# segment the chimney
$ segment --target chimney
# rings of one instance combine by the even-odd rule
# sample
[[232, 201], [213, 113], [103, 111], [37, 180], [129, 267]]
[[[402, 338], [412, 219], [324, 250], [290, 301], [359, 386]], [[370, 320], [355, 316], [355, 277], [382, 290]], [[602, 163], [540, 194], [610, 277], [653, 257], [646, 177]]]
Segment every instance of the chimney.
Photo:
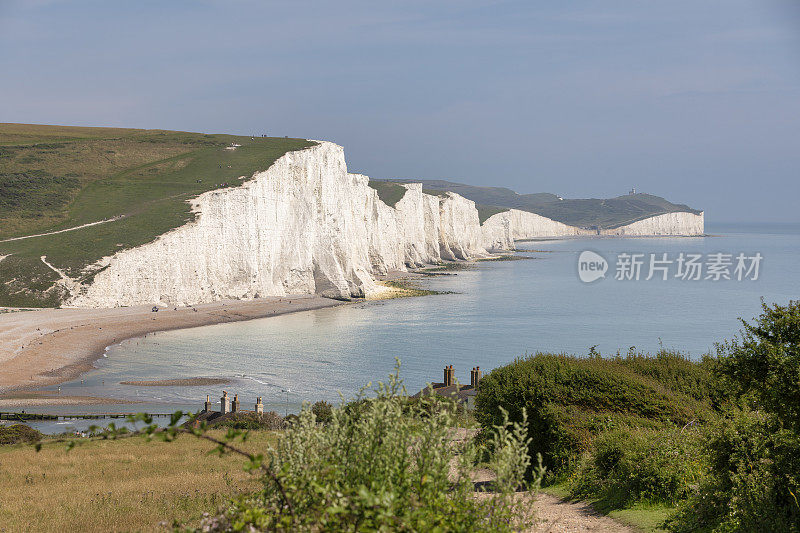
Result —
[[258, 414], [263, 414], [263, 409], [262, 397], [257, 397], [257, 400], [255, 406], [255, 412]]
[[471, 387], [475, 388], [476, 384], [476, 369], [477, 368], [473, 367], [470, 373], [470, 383]]
[[453, 385], [455, 383], [454, 374], [454, 369], [452, 364], [448, 366], [448, 373], [447, 384], [445, 385], [449, 386]]
[[223, 391], [223, 394], [221, 398], [221, 404], [220, 413], [222, 414], [226, 414], [231, 411], [230, 410], [230, 400], [228, 396], [226, 391]]
[[211, 410], [211, 408], [210, 395], [207, 395], [206, 400], [204, 406], [204, 412], [210, 412]]
[[479, 366], [476, 366], [474, 370], [474, 375], [473, 384], [472, 382], [473, 387], [477, 389], [479, 385], [479, 383], [482, 378], [482, 373]]
[[239, 407], [240, 403], [238, 399], [238, 394], [234, 396], [234, 400], [233, 400], [231, 412], [235, 413], [239, 411]]
[[449, 367], [445, 365], [444, 369], [443, 380], [443, 386], [445, 386], [445, 387], [450, 385], [449, 380], [450, 376], [449, 371]]

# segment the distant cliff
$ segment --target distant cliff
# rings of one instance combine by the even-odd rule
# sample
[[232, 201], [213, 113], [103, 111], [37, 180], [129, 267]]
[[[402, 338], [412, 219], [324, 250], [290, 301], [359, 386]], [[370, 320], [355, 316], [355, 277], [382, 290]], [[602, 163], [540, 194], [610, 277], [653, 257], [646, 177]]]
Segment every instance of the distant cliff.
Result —
[[[628, 194], [612, 198], [591, 198], [577, 199], [565, 198], [549, 193], [519, 194], [509, 189], [500, 187], [481, 187], [440, 180], [421, 180], [424, 190], [433, 194], [445, 191], [454, 192], [477, 203], [479, 210], [495, 212], [504, 209], [515, 209], [533, 213], [571, 226], [599, 230], [615, 229], [642, 220], [664, 214], [680, 212], [701, 215], [701, 211], [692, 208], [684, 204], [676, 204], [658, 196], [632, 191]], [[373, 180], [379, 184], [388, 184], [407, 183], [411, 180], [396, 180]]]
[[[492, 215], [481, 225], [475, 203], [455, 193], [425, 194], [420, 184], [405, 184], [402, 196], [392, 207], [382, 201], [366, 176], [348, 173], [342, 147], [325, 141], [308, 148], [287, 153], [265, 170], [239, 186], [204, 192], [192, 202], [197, 219], [166, 233], [150, 243], [114, 254], [99, 261], [94, 278], [70, 287], [67, 305], [86, 307], [106, 307], [147, 303], [190, 304], [229, 298], [255, 298], [260, 296], [312, 293], [338, 298], [366, 296], [383, 290], [374, 280], [374, 275], [447, 260], [466, 260], [488, 256], [490, 252], [514, 249], [516, 239], [598, 234], [592, 231], [563, 224], [529, 212], [512, 209]], [[621, 235], [671, 235], [702, 234], [703, 214], [671, 213], [612, 230]]]

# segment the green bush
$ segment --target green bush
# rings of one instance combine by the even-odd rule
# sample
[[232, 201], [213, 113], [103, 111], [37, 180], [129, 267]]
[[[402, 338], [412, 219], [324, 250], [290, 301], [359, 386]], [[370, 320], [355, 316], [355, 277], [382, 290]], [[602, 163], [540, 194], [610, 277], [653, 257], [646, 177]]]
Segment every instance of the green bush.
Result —
[[[557, 473], [569, 472], [576, 464], [581, 454], [590, 450], [594, 437], [609, 429], [629, 427], [659, 428], [679, 426], [712, 418], [710, 403], [705, 387], [711, 381], [704, 375], [708, 368], [665, 353], [653, 359], [636, 354], [608, 359], [597, 357], [580, 358], [542, 353], [518, 359], [511, 364], [494, 370], [483, 379], [476, 399], [476, 419], [485, 427], [496, 425], [502, 420], [502, 409], [507, 410], [512, 421], [520, 421], [524, 409], [528, 413], [531, 444], [531, 453], [542, 452], [547, 466]], [[658, 372], [645, 372], [648, 366], [659, 367]], [[662, 376], [672, 376], [662, 383]]]
[[635, 429], [612, 430], [597, 437], [592, 447], [571, 479], [570, 489], [572, 496], [600, 500], [597, 504], [601, 509], [615, 509], [624, 508], [641, 501], [655, 503], [675, 504], [695, 493], [704, 472], [704, 465], [699, 450], [702, 437], [700, 429], [693, 427], [657, 430]]
[[800, 301], [792, 301], [786, 306], [762, 304], [763, 312], [752, 324], [742, 321], [744, 328], [739, 337], [719, 346], [715, 373], [744, 408], [735, 410], [711, 429], [705, 448], [709, 473], [698, 494], [687, 501], [668, 526], [675, 531], [800, 531], [800, 386]]
[[6, 426], [0, 425], [0, 445], [5, 445], [21, 443], [35, 443], [40, 441], [43, 436], [40, 432], [24, 424], [15, 424], [10, 426]]
[[332, 405], [325, 401], [318, 401], [311, 406], [311, 411], [314, 415], [318, 423], [325, 424], [329, 423], [332, 419], [332, 412], [333, 408]]
[[456, 415], [451, 408], [425, 409], [420, 401], [415, 409], [399, 391], [399, 384], [395, 375], [387, 386], [380, 385], [375, 398], [360, 397], [356, 402], [332, 409], [330, 422], [319, 426], [312, 410], [307, 406], [270, 451], [263, 488], [259, 493], [236, 500], [223, 515], [207, 519], [201, 526], [203, 531], [509, 531], [525, 526], [526, 514], [514, 492], [523, 486], [523, 474], [529, 466], [525, 424], [502, 425], [495, 430], [492, 442], [493, 455], [488, 466], [498, 475], [490, 493], [477, 498], [470, 474], [479, 450], [473, 442], [459, 443], [452, 440], [452, 424]]
[[704, 452], [706, 458], [708, 474], [699, 491], [680, 506], [680, 510], [667, 524], [670, 530], [678, 532], [709, 531], [739, 532], [760, 531], [800, 531], [800, 439], [796, 433], [777, 427], [770, 416], [749, 411], [738, 411], [729, 418], [722, 420], [708, 431]]
[[247, 430], [261, 429], [262, 430], [276, 430], [283, 429], [285, 425], [284, 419], [274, 411], [268, 411], [260, 414], [253, 412], [240, 412], [228, 414], [208, 422], [208, 427], [217, 427]]
[[800, 431], [800, 300], [789, 302], [788, 306], [768, 305], [762, 301], [762, 314], [751, 324], [742, 320], [743, 328], [739, 337], [718, 346], [718, 372], [737, 396], [746, 399], [754, 409], [762, 409], [774, 415], [780, 424], [796, 432]]

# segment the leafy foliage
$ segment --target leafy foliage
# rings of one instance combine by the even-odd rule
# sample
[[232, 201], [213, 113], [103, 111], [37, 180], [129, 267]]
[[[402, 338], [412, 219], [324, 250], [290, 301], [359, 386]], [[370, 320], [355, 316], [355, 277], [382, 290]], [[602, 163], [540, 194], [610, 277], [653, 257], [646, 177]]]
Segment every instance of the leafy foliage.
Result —
[[476, 499], [470, 473], [479, 450], [473, 443], [453, 444], [451, 436], [455, 412], [445, 405], [434, 408], [405, 401], [395, 374], [387, 385], [379, 385], [375, 398], [366, 398], [362, 391], [354, 408], [333, 408], [330, 422], [320, 427], [312, 410], [306, 407], [268, 455], [267, 469], [275, 475], [265, 475], [263, 491], [234, 503], [223, 516], [211, 519], [203, 526], [213, 531], [267, 530], [294, 531], [509, 531], [521, 523], [521, 511], [515, 502], [514, 492], [523, 485], [522, 477], [529, 465], [525, 425], [500, 425], [492, 441], [494, 452], [489, 466], [498, 474], [491, 493]]
[[311, 410], [312, 414], [314, 415], [317, 422], [321, 424], [327, 424], [331, 422], [333, 417], [333, 406], [325, 401], [317, 401], [312, 405]]
[[682, 505], [680, 512], [668, 524], [675, 531], [711, 530], [716, 531], [800, 531], [800, 406], [800, 303], [795, 301], [786, 306], [762, 304], [763, 312], [752, 324], [743, 321], [744, 328], [740, 338], [719, 346], [717, 375], [742, 403], [742, 408], [727, 412], [725, 417], [709, 428], [704, 449], [708, 473], [697, 494]]
[[595, 440], [589, 453], [584, 456], [580, 466], [572, 476], [570, 489], [573, 496], [600, 500], [594, 506], [604, 509], [616, 509], [628, 507], [637, 502], [664, 502], [674, 504], [692, 495], [704, 472], [704, 466], [699, 451], [702, 435], [698, 427], [688, 426], [683, 428], [670, 428], [654, 430], [638, 428], [615, 429], [601, 434]]
[[742, 320], [743, 328], [740, 337], [719, 346], [719, 374], [726, 379], [734, 394], [747, 400], [754, 409], [762, 409], [774, 415], [777, 423], [800, 432], [800, 300], [791, 302], [786, 306], [762, 304], [762, 314], [751, 324]]
[[705, 444], [701, 447], [708, 472], [696, 494], [681, 504], [679, 512], [667, 524], [670, 530], [680, 532], [705, 531], [741, 532], [758, 531], [800, 531], [800, 507], [797, 502], [800, 491], [800, 438], [796, 432], [776, 428], [770, 417], [750, 411], [737, 411], [729, 417], [721, 420], [706, 432]]
[[620, 427], [637, 427], [660, 428], [685, 424], [710, 417], [709, 385], [708, 368], [688, 361], [683, 356], [664, 351], [653, 358], [632, 352], [626, 356], [606, 359], [596, 356], [582, 358], [541, 353], [517, 360], [511, 364], [494, 370], [483, 379], [476, 400], [476, 418], [485, 428], [500, 423], [503, 409], [507, 409], [511, 420], [520, 421], [523, 410], [528, 413], [532, 452], [542, 452], [547, 465], [556, 473], [567, 472], [576, 465], [580, 454], [591, 449], [593, 439], [603, 431]]

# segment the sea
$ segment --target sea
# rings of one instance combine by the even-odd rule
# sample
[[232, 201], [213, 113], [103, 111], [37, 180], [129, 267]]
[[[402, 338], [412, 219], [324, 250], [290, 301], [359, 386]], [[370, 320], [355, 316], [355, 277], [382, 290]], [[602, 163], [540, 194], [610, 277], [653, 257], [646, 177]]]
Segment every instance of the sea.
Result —
[[[428, 296], [364, 302], [256, 320], [157, 333], [111, 346], [89, 374], [61, 386], [61, 394], [120, 398], [138, 403], [110, 405], [28, 408], [39, 413], [200, 410], [208, 394], [217, 404], [223, 389], [238, 396], [243, 408], [252, 409], [257, 396], [263, 397], [266, 409], [283, 414], [298, 411], [304, 403], [322, 400], [336, 403], [386, 380], [397, 364], [407, 392], [413, 394], [431, 382], [441, 381], [444, 366], [453, 364], [457, 380], [468, 383], [471, 368], [479, 366], [484, 373], [532, 353], [549, 352], [585, 356], [592, 350], [608, 356], [631, 351], [654, 353], [662, 348], [678, 351], [695, 360], [715, 351], [715, 346], [740, 332], [740, 319], [750, 320], [759, 314], [762, 302], [783, 304], [800, 297], [800, 224], [708, 224], [709, 236], [672, 238], [574, 238], [518, 242], [517, 260], [480, 262], [466, 269], [448, 271], [416, 281], [420, 287], [443, 293]], [[192, 377], [229, 378], [228, 385], [167, 387], [143, 387], [120, 384], [130, 380], [151, 380]], [[34, 422], [40, 430], [56, 433], [87, 425], [82, 421]]]

